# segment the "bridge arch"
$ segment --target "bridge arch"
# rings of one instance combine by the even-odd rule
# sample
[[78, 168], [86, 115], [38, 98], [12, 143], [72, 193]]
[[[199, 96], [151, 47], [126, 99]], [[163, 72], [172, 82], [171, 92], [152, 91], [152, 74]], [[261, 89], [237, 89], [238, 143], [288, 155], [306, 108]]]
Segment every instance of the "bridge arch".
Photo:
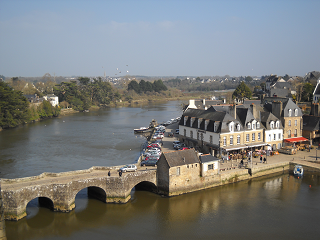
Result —
[[103, 202], [106, 202], [107, 195], [106, 191], [102, 187], [93, 185], [94, 186], [82, 186], [81, 190], [80, 188], [73, 189], [73, 193], [71, 197], [73, 201], [75, 201], [76, 195], [81, 191], [86, 188], [87, 188], [87, 193], [88, 197], [91, 197], [99, 200]]

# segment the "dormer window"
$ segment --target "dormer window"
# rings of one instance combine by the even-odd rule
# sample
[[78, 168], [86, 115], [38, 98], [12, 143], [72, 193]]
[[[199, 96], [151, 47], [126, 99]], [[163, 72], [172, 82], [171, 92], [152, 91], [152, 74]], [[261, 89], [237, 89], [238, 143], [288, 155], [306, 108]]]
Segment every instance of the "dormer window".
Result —
[[200, 117], [198, 120], [198, 129], [200, 129], [201, 121]]
[[237, 131], [240, 131], [240, 124], [237, 124]]
[[205, 130], [207, 130], [207, 127], [209, 123], [209, 120], [205, 120]]
[[257, 129], [261, 128], [260, 127], [260, 123], [258, 121], [257, 123]]
[[186, 126], [186, 124], [188, 117], [186, 115], [184, 118], [184, 126]]
[[274, 129], [274, 121], [271, 121], [270, 124], [270, 128], [273, 129]]
[[195, 119], [193, 116], [190, 120], [190, 126], [191, 128], [193, 124]]
[[296, 117], [297, 115], [298, 117], [298, 109], [295, 109], [294, 113]]
[[252, 129], [255, 130], [256, 129], [256, 125], [253, 121], [252, 125]]
[[280, 125], [278, 120], [277, 122], [276, 120], [276, 128], [279, 128], [279, 124]]
[[218, 127], [218, 123], [216, 122], [214, 122], [214, 132], [217, 132]]
[[292, 110], [290, 108], [288, 113], [289, 117], [293, 116], [292, 115]]
[[247, 125], [248, 129], [251, 129], [251, 123], [248, 123]]
[[232, 132], [234, 131], [234, 122], [230, 122], [229, 125], [229, 131]]

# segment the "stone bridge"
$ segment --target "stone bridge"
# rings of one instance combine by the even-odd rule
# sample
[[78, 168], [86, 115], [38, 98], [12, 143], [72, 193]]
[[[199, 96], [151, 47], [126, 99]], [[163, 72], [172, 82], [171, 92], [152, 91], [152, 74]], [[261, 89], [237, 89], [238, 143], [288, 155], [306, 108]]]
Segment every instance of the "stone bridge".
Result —
[[[129, 201], [131, 197], [130, 193], [133, 188], [147, 190], [157, 192], [157, 187], [156, 168], [140, 168], [135, 172], [131, 172], [123, 173], [121, 177], [118, 174], [119, 166], [115, 167], [95, 167], [85, 170], [75, 171], [60, 173], [44, 173], [38, 176], [14, 179], [1, 179], [1, 187], [4, 215], [5, 220], [18, 220], [26, 216], [26, 208], [28, 203], [37, 197], [40, 205], [47, 207], [55, 211], [68, 212], [75, 208], [75, 198], [78, 192], [85, 188], [88, 188], [88, 195], [107, 203], [125, 203]], [[110, 170], [112, 176], [107, 176]]]

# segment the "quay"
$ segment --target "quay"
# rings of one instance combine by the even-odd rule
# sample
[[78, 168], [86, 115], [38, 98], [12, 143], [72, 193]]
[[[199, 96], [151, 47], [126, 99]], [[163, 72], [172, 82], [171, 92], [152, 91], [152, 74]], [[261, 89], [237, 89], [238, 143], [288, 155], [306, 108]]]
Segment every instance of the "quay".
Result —
[[[92, 167], [86, 170], [82, 170], [60, 173], [43, 173], [37, 176], [13, 179], [1, 179], [2, 210], [4, 219], [9, 220], [19, 220], [26, 216], [26, 208], [28, 203], [35, 198], [39, 198], [39, 204], [55, 211], [66, 212], [72, 211], [75, 207], [75, 198], [78, 192], [85, 188], [88, 188], [88, 195], [96, 198], [106, 203], [126, 203], [132, 198], [130, 194], [133, 188], [145, 190], [160, 194], [164, 194], [159, 189], [159, 183], [164, 181], [159, 176], [160, 169], [153, 167], [141, 167], [138, 160], [136, 172], [127, 172], [119, 176], [118, 171], [122, 166], [104, 167]], [[260, 158], [252, 158], [253, 161], [240, 168], [239, 163], [235, 160], [220, 162], [217, 174], [206, 176], [200, 176], [196, 174], [179, 179], [174, 175], [176, 183], [182, 187], [176, 189], [163, 195], [172, 196], [237, 182], [271, 174], [288, 172], [292, 171], [295, 164], [299, 164], [303, 166], [306, 172], [320, 172], [320, 160], [317, 156], [319, 150], [315, 148], [310, 151], [298, 151], [297, 154], [291, 155], [281, 154], [267, 157], [267, 163], [260, 163]], [[168, 132], [174, 133], [176, 128], [176, 124], [168, 125], [164, 139], [162, 150], [164, 154], [174, 152], [172, 142], [177, 139], [174, 137], [168, 137]], [[192, 164], [192, 169], [199, 168], [199, 164]], [[110, 170], [110, 176], [107, 175]]]

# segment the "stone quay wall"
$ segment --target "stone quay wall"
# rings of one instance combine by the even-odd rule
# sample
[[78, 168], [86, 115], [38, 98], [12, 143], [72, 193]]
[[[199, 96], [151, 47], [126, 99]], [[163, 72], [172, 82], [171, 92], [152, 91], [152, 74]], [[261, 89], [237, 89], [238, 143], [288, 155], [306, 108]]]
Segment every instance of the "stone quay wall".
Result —
[[0, 181], [0, 240], [6, 240], [5, 224], [4, 217], [4, 211], [2, 202], [1, 185], [1, 178]]

